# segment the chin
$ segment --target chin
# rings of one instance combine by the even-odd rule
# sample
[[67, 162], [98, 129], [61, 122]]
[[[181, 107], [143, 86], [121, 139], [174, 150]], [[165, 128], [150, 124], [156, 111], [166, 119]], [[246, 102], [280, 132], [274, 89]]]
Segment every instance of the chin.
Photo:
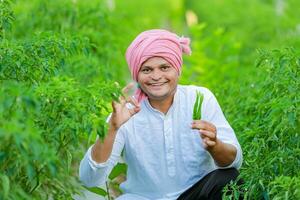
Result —
[[168, 93], [163, 93], [165, 94], [148, 94], [148, 96], [150, 99], [157, 100], [163, 100], [169, 97], [170, 96], [172, 95]]

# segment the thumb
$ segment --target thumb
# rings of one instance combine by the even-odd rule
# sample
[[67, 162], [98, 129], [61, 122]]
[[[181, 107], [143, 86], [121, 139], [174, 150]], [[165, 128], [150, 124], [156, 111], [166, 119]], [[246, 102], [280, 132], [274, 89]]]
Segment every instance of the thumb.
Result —
[[117, 108], [116, 107], [116, 102], [114, 101], [112, 101], [112, 104], [113, 112], [116, 112]]
[[141, 110], [141, 108], [139, 107], [135, 107], [134, 110], [134, 114], [135, 114]]

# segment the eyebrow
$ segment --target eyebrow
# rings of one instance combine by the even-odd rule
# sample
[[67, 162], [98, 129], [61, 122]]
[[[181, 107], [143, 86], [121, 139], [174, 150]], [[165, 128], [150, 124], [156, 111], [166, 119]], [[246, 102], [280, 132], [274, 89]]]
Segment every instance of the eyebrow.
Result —
[[[170, 66], [170, 64], [168, 63], [162, 63], [164, 64], [160, 64], [159, 67], [166, 66]], [[145, 67], [150, 68], [152, 68], [152, 66], [145, 65], [140, 68], [144, 67], [145, 69]]]

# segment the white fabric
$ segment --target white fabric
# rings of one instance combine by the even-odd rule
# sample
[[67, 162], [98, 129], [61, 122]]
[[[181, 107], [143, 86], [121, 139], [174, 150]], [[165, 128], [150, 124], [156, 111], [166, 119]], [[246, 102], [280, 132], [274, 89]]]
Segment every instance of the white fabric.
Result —
[[173, 103], [166, 115], [151, 107], [147, 99], [141, 103], [141, 111], [134, 116], [120, 127], [115, 140], [110, 158], [104, 163], [97, 163], [91, 159], [91, 146], [80, 164], [80, 168], [79, 173], [81, 181], [87, 186], [95, 186], [103, 184], [120, 157], [122, 151], [124, 148], [124, 159], [128, 166], [127, 175], [127, 180], [119, 186], [125, 194], [116, 200], [175, 200], [182, 193], [211, 171], [222, 167], [218, 167], [208, 152], [203, 148], [201, 138], [198, 131], [190, 128], [192, 120], [193, 107], [196, 96], [196, 89], [204, 94], [204, 99], [202, 105], [202, 119], [213, 123], [217, 128], [217, 138], [236, 147], [237, 153], [235, 160], [226, 168], [233, 167], [240, 168], [242, 161], [242, 151], [234, 132], [225, 118], [221, 109], [215, 97], [209, 89], [203, 87], [178, 85]]

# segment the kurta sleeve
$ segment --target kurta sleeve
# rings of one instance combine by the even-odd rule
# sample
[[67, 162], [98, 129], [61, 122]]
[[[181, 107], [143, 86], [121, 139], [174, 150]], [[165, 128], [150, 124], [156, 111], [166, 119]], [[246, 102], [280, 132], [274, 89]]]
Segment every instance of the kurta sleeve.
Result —
[[113, 145], [112, 152], [110, 156], [106, 162], [100, 163], [95, 162], [92, 158], [91, 154], [92, 146], [88, 149], [84, 157], [80, 163], [79, 172], [79, 178], [85, 186], [90, 187], [100, 186], [104, 184], [113, 168], [116, 165], [120, 158], [125, 143], [124, 132], [121, 127], [118, 131]]
[[225, 167], [221, 167], [219, 166], [215, 163], [217, 168], [228, 168], [233, 167], [238, 169], [241, 167], [243, 158], [242, 154], [242, 150], [240, 145], [234, 132], [234, 131], [226, 119], [216, 98], [213, 93], [209, 90], [205, 91], [205, 95], [202, 107], [203, 109], [203, 119], [212, 123], [216, 126], [217, 130], [217, 138], [221, 140], [222, 142], [227, 143], [233, 145], [237, 149], [237, 153], [234, 161], [229, 165]]

